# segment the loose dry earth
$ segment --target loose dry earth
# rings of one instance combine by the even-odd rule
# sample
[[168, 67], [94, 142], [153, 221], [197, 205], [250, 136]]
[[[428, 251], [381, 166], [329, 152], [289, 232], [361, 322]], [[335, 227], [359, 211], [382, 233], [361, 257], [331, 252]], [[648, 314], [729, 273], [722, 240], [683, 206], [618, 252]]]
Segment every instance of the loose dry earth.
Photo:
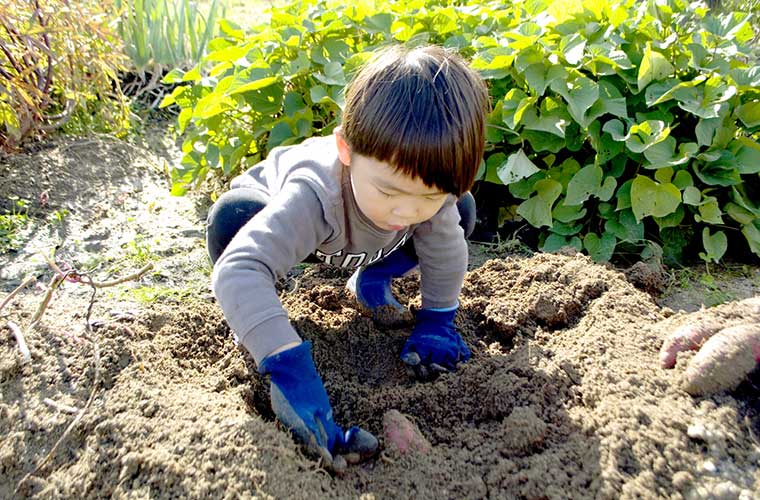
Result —
[[[314, 356], [341, 425], [360, 425], [381, 436], [383, 415], [392, 408], [412, 418], [431, 445], [429, 453], [403, 455], [389, 446], [378, 457], [335, 478], [324, 472], [274, 423], [265, 382], [257, 374], [249, 357], [235, 345], [219, 309], [210, 294], [202, 236], [205, 207], [191, 198], [170, 198], [161, 166], [176, 157], [170, 145], [128, 145], [101, 137], [54, 143], [44, 150], [0, 160], [0, 200], [14, 194], [33, 201], [35, 220], [25, 234], [24, 248], [0, 256], [0, 289], [3, 297], [31, 274], [44, 285], [23, 291], [0, 315], [0, 498], [128, 497], [281, 498], [757, 498], [760, 485], [760, 376], [755, 373], [735, 391], [697, 399], [680, 390], [680, 378], [692, 353], [681, 355], [674, 371], [659, 368], [658, 351], [665, 336], [694, 316], [691, 305], [663, 307], [619, 272], [571, 254], [491, 259], [467, 274], [457, 323], [474, 356], [457, 372], [423, 384], [409, 378], [397, 357], [408, 330], [379, 328], [361, 314], [345, 287], [346, 273], [314, 265], [281, 285], [281, 297], [297, 330], [314, 344]], [[23, 364], [16, 341], [5, 326], [8, 320], [27, 327], [52, 274], [40, 253], [59, 245], [58, 260], [102, 280], [128, 274], [150, 261], [156, 269], [138, 281], [99, 290], [90, 319], [91, 333], [84, 326], [92, 289], [76, 282], [61, 285], [37, 329], [25, 333], [33, 359]], [[419, 303], [417, 281], [412, 276], [396, 283], [397, 294], [412, 304]], [[745, 274], [740, 298], [759, 294], [758, 270], [753, 268]], [[711, 314], [741, 317], [742, 302], [734, 301], [714, 308]], [[46, 463], [42, 461], [84, 407], [84, 414]], [[67, 208], [63, 224], [42, 223], [49, 214]], [[46, 207], [36, 201], [43, 190], [50, 196]]]

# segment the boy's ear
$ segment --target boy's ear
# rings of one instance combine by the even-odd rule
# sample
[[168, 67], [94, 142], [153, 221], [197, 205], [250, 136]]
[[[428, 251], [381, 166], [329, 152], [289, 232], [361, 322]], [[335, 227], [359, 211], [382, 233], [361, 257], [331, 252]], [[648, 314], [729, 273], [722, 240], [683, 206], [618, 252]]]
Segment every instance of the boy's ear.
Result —
[[343, 133], [342, 128], [343, 127], [339, 126], [334, 129], [334, 134], [338, 151], [339, 159], [344, 165], [349, 166], [351, 162], [351, 152], [350, 147], [347, 142]]

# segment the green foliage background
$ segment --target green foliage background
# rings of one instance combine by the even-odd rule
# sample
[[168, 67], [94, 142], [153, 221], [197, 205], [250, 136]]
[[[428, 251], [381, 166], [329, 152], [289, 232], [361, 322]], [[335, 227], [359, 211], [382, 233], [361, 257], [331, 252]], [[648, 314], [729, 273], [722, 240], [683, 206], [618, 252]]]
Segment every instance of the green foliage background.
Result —
[[744, 13], [711, 13], [705, 5], [680, 1], [518, 0], [512, 3], [420, 0], [402, 2], [313, 0], [289, 4], [272, 12], [271, 22], [248, 33], [226, 20], [220, 26], [224, 36], [211, 41], [207, 58], [191, 71], [174, 70], [165, 80], [179, 85], [162, 104], [179, 106], [179, 130], [185, 133], [182, 166], [173, 172], [174, 192], [179, 195], [214, 171], [228, 177], [264, 157], [271, 148], [330, 133], [339, 120], [344, 88], [352, 73], [379, 47], [392, 43], [418, 44], [435, 43], [460, 51], [489, 82], [494, 110], [489, 119], [487, 154], [481, 172], [481, 180], [509, 185], [509, 196], [491, 202], [542, 230], [540, 246], [548, 252], [570, 245], [603, 262], [617, 253], [662, 254], [668, 260], [681, 261], [690, 248], [701, 247], [700, 258], [718, 262], [730, 246], [735, 252], [760, 255], [760, 68], [753, 51], [752, 17]]

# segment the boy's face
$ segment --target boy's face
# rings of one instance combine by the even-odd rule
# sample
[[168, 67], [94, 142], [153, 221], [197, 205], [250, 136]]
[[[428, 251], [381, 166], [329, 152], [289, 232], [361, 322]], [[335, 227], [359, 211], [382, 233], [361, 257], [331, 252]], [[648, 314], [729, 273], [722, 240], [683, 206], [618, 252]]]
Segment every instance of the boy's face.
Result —
[[350, 167], [352, 187], [357, 204], [362, 213], [372, 221], [375, 225], [384, 230], [400, 231], [410, 225], [420, 223], [429, 219], [439, 211], [448, 195], [437, 188], [428, 186], [419, 178], [412, 178], [398, 172], [390, 164], [368, 157], [352, 153], [338, 132], [337, 137], [340, 160]]

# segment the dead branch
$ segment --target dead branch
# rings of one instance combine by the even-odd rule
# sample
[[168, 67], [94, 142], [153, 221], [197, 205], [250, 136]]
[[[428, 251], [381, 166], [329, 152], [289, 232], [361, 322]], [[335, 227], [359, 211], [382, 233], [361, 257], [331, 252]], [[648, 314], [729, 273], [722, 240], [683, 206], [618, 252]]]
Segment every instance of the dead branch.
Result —
[[152, 263], [148, 263], [144, 267], [132, 274], [106, 282], [97, 282], [91, 279], [87, 273], [80, 273], [75, 270], [69, 270], [65, 272], [61, 269], [53, 259], [43, 254], [48, 264], [61, 280], [70, 278], [73, 281], [91, 285], [96, 288], [104, 288], [114, 286], [129, 281], [133, 281], [140, 278], [154, 267]]
[[[755, 444], [755, 445], [760, 446], [760, 438], [755, 431], [755, 428], [753, 420], [749, 414], [745, 414], [743, 418], [744, 423], [747, 428], [749, 436]], [[755, 414], [754, 417], [760, 417], [760, 415]]]
[[137, 280], [140, 278], [154, 267], [152, 263], [148, 263], [142, 268], [136, 272], [127, 276], [109, 281], [105, 282], [97, 282], [90, 280], [88, 276], [82, 276], [85, 277], [84, 283], [89, 284], [95, 288], [102, 288], [111, 287], [128, 281], [132, 281]]
[[162, 76], [162, 70], [163, 68], [159, 65], [155, 65], [158, 66], [153, 68], [153, 72], [150, 81], [143, 87], [138, 89], [133, 95], [133, 99], [136, 99], [144, 93], [149, 92], [158, 87], [159, 80]]
[[60, 284], [68, 279], [78, 282], [90, 285], [95, 289], [110, 287], [122, 283], [138, 279], [154, 267], [151, 262], [133, 274], [106, 282], [96, 282], [92, 280], [90, 276], [85, 273], [80, 273], [73, 269], [63, 272], [54, 260], [44, 256], [55, 273], [49, 284], [45, 295], [30, 323], [29, 330], [33, 329], [41, 319], [51, 300], [54, 292]]
[[17, 295], [20, 291], [36, 281], [36, 277], [30, 277], [25, 280], [15, 289], [8, 295], [6, 297], [0, 305], [0, 312], [7, 305], [8, 305], [15, 295]]
[[1, 40], [0, 42], [0, 51], [2, 51], [12, 67], [16, 70], [17, 73], [21, 73], [22, 71], [9, 49]]
[[56, 274], [52, 277], [42, 301], [41, 301], [36, 312], [32, 318], [30, 323], [29, 330], [33, 329], [41, 319], [51, 300], [54, 292], [58, 287], [73, 271], [62, 274]]
[[47, 31], [47, 24], [42, 15], [42, 9], [40, 8], [39, 1], [35, 0], [34, 3], [35, 7], [35, 11], [39, 24], [42, 29], [42, 38], [47, 48], [47, 69], [44, 82], [40, 76], [38, 79], [38, 86], [43, 94], [47, 94], [50, 88], [52, 78], [53, 62], [50, 50], [51, 45]]
[[64, 111], [56, 115], [45, 116], [44, 119], [50, 123], [41, 126], [42, 131], [53, 131], [63, 126], [70, 120], [74, 112], [76, 102], [68, 98], [65, 103], [65, 107]]
[[22, 331], [18, 325], [11, 321], [7, 323], [8, 328], [10, 329], [16, 340], [18, 344], [22, 355], [23, 363], [27, 363], [31, 361], [31, 355], [30, 351], [26, 342]]
[[41, 401], [48, 406], [57, 410], [61, 412], [70, 414], [74, 414], [79, 413], [80, 409], [75, 407], [59, 403], [49, 398], [45, 398]]
[[68, 270], [64, 272], [53, 259], [43, 253], [43, 255], [48, 264], [55, 273], [48, 286], [45, 296], [39, 306], [37, 311], [33, 317], [29, 327], [30, 330], [34, 328], [40, 320], [49, 304], [55, 290], [63, 282], [69, 279], [72, 281], [91, 285], [94, 289], [110, 287], [122, 283], [138, 279], [154, 267], [151, 262], [133, 274], [106, 282], [95, 282], [87, 273], [80, 273], [73, 269]]

